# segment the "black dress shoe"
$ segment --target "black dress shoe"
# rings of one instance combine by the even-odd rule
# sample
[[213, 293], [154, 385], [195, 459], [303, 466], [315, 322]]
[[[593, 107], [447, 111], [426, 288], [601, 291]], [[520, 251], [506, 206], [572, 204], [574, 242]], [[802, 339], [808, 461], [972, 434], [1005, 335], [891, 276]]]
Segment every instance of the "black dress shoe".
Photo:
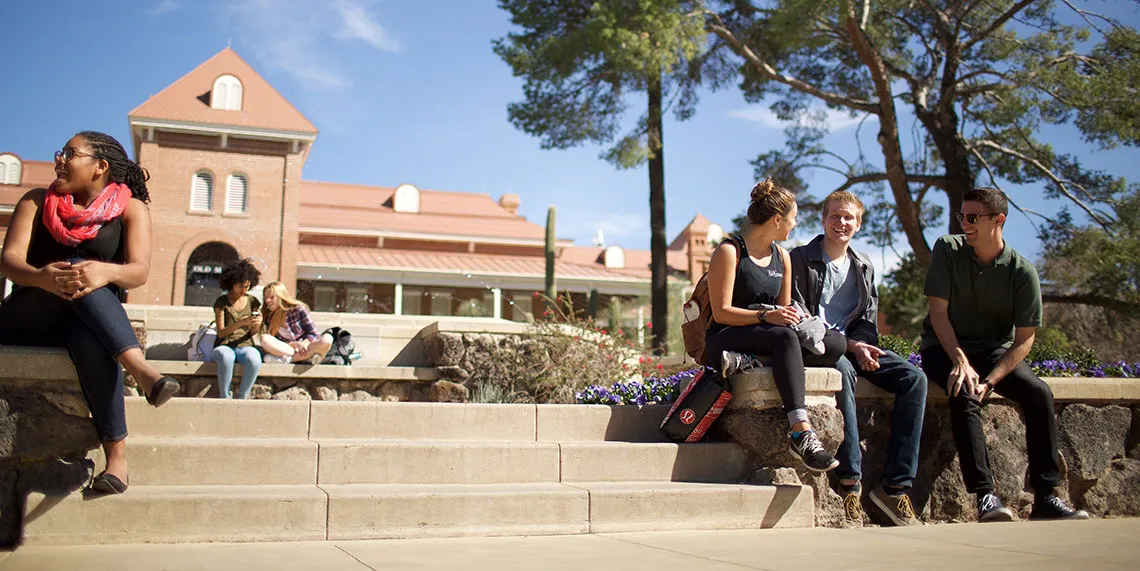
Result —
[[154, 383], [150, 392], [146, 394], [146, 398], [149, 404], [157, 408], [165, 403], [177, 393], [180, 391], [181, 387], [179, 382], [169, 376], [164, 376]]
[[94, 478], [89, 488], [93, 492], [101, 494], [123, 494], [129, 486], [113, 474], [109, 474], [104, 471]]

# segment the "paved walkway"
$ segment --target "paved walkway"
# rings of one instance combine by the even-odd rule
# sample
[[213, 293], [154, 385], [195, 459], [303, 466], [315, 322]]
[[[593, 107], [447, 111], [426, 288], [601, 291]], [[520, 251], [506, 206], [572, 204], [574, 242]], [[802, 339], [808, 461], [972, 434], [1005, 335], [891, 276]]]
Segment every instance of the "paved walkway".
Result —
[[1082, 570], [1140, 569], [1140, 519], [1112, 519], [1083, 522], [1038, 522], [944, 525], [905, 529], [869, 528], [861, 530], [809, 529], [746, 531], [655, 532], [568, 536], [230, 544], [130, 545], [64, 547], [23, 547], [11, 552], [0, 552], [0, 571], [81, 569], [85, 571], [180, 570], [435, 571], [587, 570], [716, 571], [814, 569], [857, 570], [907, 569], [973, 571], [984, 569]]

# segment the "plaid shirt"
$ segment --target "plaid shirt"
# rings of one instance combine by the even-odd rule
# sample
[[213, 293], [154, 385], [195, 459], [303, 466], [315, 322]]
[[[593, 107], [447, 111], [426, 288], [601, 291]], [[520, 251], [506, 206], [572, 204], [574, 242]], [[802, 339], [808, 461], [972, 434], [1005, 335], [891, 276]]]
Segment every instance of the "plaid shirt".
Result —
[[287, 312], [285, 322], [276, 334], [277, 337], [287, 342], [305, 340], [313, 341], [319, 338], [313, 321], [308, 310], [304, 307], [299, 305], [292, 308]]

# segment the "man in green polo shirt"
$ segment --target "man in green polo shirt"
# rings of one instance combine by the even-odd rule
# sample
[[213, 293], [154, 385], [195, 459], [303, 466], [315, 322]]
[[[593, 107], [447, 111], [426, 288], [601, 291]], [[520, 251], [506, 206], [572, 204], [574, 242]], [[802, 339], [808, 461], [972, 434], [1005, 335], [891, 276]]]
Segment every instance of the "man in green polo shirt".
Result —
[[939, 384], [949, 395], [952, 431], [966, 488], [977, 495], [978, 521], [1012, 521], [1013, 514], [995, 494], [981, 418], [981, 404], [991, 391], [1019, 404], [1024, 412], [1030, 480], [1036, 494], [1030, 519], [1088, 519], [1086, 511], [1072, 509], [1053, 493], [1060, 482], [1056, 421], [1051, 390], [1024, 361], [1043, 318], [1039, 279], [1035, 267], [1003, 241], [1003, 228], [1008, 212], [1008, 199], [999, 189], [980, 188], [965, 192], [958, 218], [965, 234], [940, 237], [933, 247], [924, 289], [929, 301], [929, 313], [924, 321], [921, 346], [922, 367], [929, 378]]

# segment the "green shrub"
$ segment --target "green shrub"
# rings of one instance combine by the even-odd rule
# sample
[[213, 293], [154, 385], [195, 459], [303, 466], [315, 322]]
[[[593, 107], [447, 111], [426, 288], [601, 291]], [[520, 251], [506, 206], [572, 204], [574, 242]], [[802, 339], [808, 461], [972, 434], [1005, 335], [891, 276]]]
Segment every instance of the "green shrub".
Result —
[[900, 356], [905, 358], [918, 353], [919, 348], [918, 344], [902, 337], [892, 334], [880, 335], [879, 344], [882, 349], [893, 351]]

